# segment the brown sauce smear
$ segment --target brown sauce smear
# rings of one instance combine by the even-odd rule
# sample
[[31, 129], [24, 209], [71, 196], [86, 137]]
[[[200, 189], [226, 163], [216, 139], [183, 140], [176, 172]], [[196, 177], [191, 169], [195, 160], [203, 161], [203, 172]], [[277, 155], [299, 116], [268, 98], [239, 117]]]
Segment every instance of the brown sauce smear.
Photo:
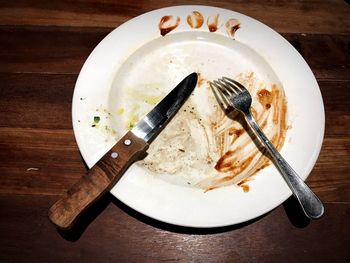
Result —
[[232, 129], [229, 131], [229, 135], [234, 135], [238, 137], [243, 134], [244, 130], [242, 129]]
[[249, 185], [243, 185], [245, 184], [241, 185], [241, 187], [242, 187], [244, 192], [249, 192], [250, 188], [249, 189]]
[[[211, 188], [216, 188], [237, 178], [241, 178], [244, 173], [245, 176], [237, 185], [242, 187], [245, 192], [249, 191], [249, 186], [245, 184], [248, 179], [259, 171], [266, 167], [271, 163], [266, 154], [265, 148], [257, 149], [259, 148], [252, 149], [248, 152], [245, 150], [252, 142], [250, 137], [247, 137], [247, 131], [251, 129], [245, 126], [245, 122], [240, 120], [239, 117], [232, 120], [242, 125], [234, 125], [231, 127], [227, 127], [225, 132], [221, 132], [217, 138], [217, 142], [220, 148], [221, 155], [214, 168], [221, 173], [229, 173], [229, 175], [214, 180]], [[269, 90], [265, 88], [256, 89], [257, 103], [252, 110], [254, 117], [262, 129], [270, 130], [271, 143], [279, 150], [281, 149], [285, 140], [286, 130], [286, 117], [287, 105], [282, 87], [272, 84]], [[219, 114], [214, 130], [220, 128], [228, 117], [223, 117]], [[244, 134], [243, 140], [237, 141]], [[262, 104], [260, 108], [258, 104]]]
[[173, 30], [178, 26], [180, 22], [180, 18], [177, 16], [178, 17], [172, 16], [163, 16], [160, 21], [159, 23], [159, 27], [160, 33], [163, 37], [164, 36]]
[[235, 33], [240, 27], [240, 22], [236, 19], [229, 19], [226, 23], [225, 25], [229, 36], [232, 38], [234, 37]]
[[204, 19], [203, 15], [199, 12], [197, 11], [193, 11], [192, 13], [187, 16], [187, 22], [191, 28], [199, 28], [203, 25]]
[[250, 189], [248, 184], [245, 183], [247, 183], [246, 180], [244, 180], [237, 184], [239, 186], [243, 189], [244, 192], [249, 192]]
[[207, 21], [207, 25], [210, 32], [214, 32], [217, 31], [218, 27], [218, 22], [219, 14], [214, 14], [216, 15], [213, 15], [209, 17], [208, 17]]
[[202, 85], [209, 82], [208, 81], [203, 75], [204, 74], [198, 73], [198, 79], [197, 84], [198, 82], [198, 87], [204, 86]]
[[235, 151], [229, 151], [223, 155], [217, 162], [214, 168], [218, 171], [221, 172], [233, 172], [234, 174], [235, 175], [240, 173], [250, 164], [254, 157], [254, 155], [250, 156], [244, 160], [236, 160], [236, 158], [234, 158]]
[[269, 108], [271, 107], [272, 100], [272, 96], [271, 92], [265, 89], [260, 90], [257, 94], [259, 99], [259, 101], [260, 103], [265, 106], [266, 109], [266, 105], [269, 105], [268, 109]]
[[[227, 151], [224, 155], [220, 157], [220, 158], [217, 162], [214, 168], [218, 171], [220, 172], [224, 172], [224, 168], [227, 168], [227, 164], [224, 164], [227, 162], [225, 162], [227, 158], [231, 157], [234, 153], [234, 151]], [[231, 165], [230, 163], [229, 166]]]

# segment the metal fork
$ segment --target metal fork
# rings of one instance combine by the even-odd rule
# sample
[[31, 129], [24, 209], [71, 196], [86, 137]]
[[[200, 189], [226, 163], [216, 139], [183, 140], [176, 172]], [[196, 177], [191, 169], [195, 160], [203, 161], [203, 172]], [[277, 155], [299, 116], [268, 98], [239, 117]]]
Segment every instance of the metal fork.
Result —
[[243, 85], [236, 81], [226, 77], [222, 77], [222, 78], [209, 83], [216, 97], [218, 98], [217, 94], [219, 94], [222, 100], [225, 104], [234, 108], [243, 113], [247, 121], [257, 136], [261, 141], [274, 160], [276, 165], [281, 173], [284, 179], [290, 188], [293, 194], [297, 199], [301, 206], [306, 216], [312, 219], [320, 218], [324, 212], [324, 208], [322, 203], [318, 198], [297, 174], [281, 155], [260, 128], [251, 113], [250, 107], [251, 109], [252, 98], [248, 90]]

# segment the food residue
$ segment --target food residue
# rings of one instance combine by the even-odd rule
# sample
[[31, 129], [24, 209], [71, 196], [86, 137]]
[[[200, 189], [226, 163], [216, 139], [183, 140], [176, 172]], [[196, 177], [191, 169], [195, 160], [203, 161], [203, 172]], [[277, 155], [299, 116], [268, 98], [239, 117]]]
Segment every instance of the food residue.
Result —
[[217, 31], [218, 27], [218, 24], [219, 14], [214, 14], [216, 15], [212, 15], [208, 17], [207, 21], [207, 25], [210, 32], [214, 32]]
[[[209, 85], [204, 85], [199, 89], [195, 89], [194, 96], [191, 96], [174, 118], [157, 137], [151, 145], [148, 151], [148, 155], [141, 163], [155, 174], [167, 174], [169, 180], [181, 180], [175, 176], [180, 173], [185, 175], [186, 182], [190, 182], [191, 187], [199, 187], [206, 191], [229, 185], [235, 184], [242, 188], [244, 192], [250, 191], [246, 180], [271, 163], [262, 148], [257, 146], [258, 142], [252, 140], [250, 130], [241, 114], [231, 109], [225, 113], [214, 96]], [[281, 148], [284, 142], [286, 130], [286, 102], [282, 86], [275, 84], [259, 82], [253, 72], [239, 74], [234, 78], [245, 86], [253, 96], [252, 112], [261, 128], [277, 149]], [[203, 74], [199, 74], [200, 79], [205, 79]], [[266, 104], [270, 105], [268, 110]]]
[[94, 123], [97, 124], [99, 123], [100, 119], [100, 117], [98, 116], [94, 116]]
[[180, 17], [176, 16], [167, 15], [162, 17], [159, 23], [159, 27], [160, 33], [163, 37], [164, 36], [173, 30], [179, 25], [180, 21]]
[[[251, 139], [250, 130], [240, 113], [233, 111], [227, 116], [222, 110], [221, 117], [219, 111], [213, 129], [216, 136], [217, 147], [220, 149], [220, 157], [215, 165], [215, 169], [223, 175], [211, 181], [206, 181], [207, 187], [214, 188], [226, 185], [230, 183], [237, 183], [253, 175], [270, 164], [270, 160], [265, 154], [264, 148], [255, 146], [261, 144], [255, 137], [255, 142]], [[261, 128], [277, 149], [280, 149], [284, 143], [286, 130], [286, 101], [282, 87], [276, 84], [258, 83], [253, 73], [238, 75], [235, 79], [245, 86], [250, 92], [253, 98], [252, 113]], [[268, 110], [265, 104], [269, 105]]]
[[124, 117], [124, 129], [131, 130], [143, 116], [153, 108], [165, 95], [163, 91], [160, 91], [160, 87], [159, 83], [148, 83], [143, 86], [142, 90], [134, 90], [130, 87], [125, 93], [125, 100], [135, 101], [138, 102], [133, 104], [126, 107], [121, 107], [117, 109], [118, 115]]
[[200, 12], [196, 11], [193, 11], [192, 13], [187, 16], [187, 22], [191, 28], [200, 28], [203, 24], [204, 20], [203, 16]]
[[126, 126], [127, 130], [131, 130], [136, 124], [139, 120], [139, 117], [137, 115], [131, 114], [130, 116], [129, 114], [128, 120], [126, 124]]
[[118, 109], [117, 112], [118, 115], [122, 115], [125, 111], [125, 108], [122, 107]]
[[247, 185], [245, 180], [242, 181], [236, 185], [240, 186], [243, 190], [243, 192], [249, 192], [250, 188], [248, 184]]
[[208, 80], [202, 75], [204, 74], [198, 73], [198, 79], [197, 84], [198, 82], [198, 87], [202, 87], [204, 84], [208, 82]]
[[27, 171], [39, 171], [39, 168], [34, 167], [30, 167], [25, 170]]
[[240, 22], [236, 19], [232, 19], [234, 18], [230, 19], [225, 23], [225, 24], [228, 35], [232, 38], [234, 38], [235, 33], [240, 27]]
[[[98, 108], [96, 108], [92, 116], [91, 115], [88, 121], [88, 125], [98, 132], [105, 135], [112, 136], [114, 139], [117, 134], [117, 133], [110, 125], [109, 119], [110, 121], [111, 117], [113, 117], [111, 112], [110, 112], [105, 108], [101, 106]], [[85, 123], [85, 121], [78, 120], [79, 123]]]

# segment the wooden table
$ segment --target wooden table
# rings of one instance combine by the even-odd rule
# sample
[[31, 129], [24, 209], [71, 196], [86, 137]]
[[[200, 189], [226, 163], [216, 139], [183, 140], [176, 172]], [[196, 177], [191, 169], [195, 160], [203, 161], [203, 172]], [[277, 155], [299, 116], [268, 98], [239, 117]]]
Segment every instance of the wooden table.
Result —
[[[0, 262], [154, 262], [158, 261], [177, 262], [314, 262], [350, 262], [350, 69], [350, 6], [343, 0], [310, 1], [136, 1], [132, 0], [126, 1], [0, 1], [0, 106]], [[157, 8], [186, 3], [218, 6], [237, 11], [258, 19], [282, 34], [302, 55], [309, 64], [317, 79], [323, 96], [326, 114], [326, 129], [323, 147], [316, 165], [307, 181], [310, 186], [324, 202], [326, 211], [322, 219], [310, 222], [303, 217], [292, 199], [264, 216], [246, 224], [216, 229], [191, 229], [172, 226], [152, 220], [130, 209], [111, 196], [107, 196], [72, 232], [58, 232], [48, 220], [47, 213], [50, 206], [86, 171], [75, 142], [71, 121], [71, 103], [74, 86], [80, 69], [90, 52], [111, 30], [132, 17]]]

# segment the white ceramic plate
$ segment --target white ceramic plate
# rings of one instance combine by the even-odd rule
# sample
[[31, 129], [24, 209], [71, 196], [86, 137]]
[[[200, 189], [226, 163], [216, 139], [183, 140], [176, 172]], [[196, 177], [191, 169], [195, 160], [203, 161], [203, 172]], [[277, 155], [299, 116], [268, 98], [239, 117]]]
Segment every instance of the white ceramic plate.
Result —
[[[203, 73], [207, 79], [213, 79], [246, 71], [253, 71], [261, 80], [277, 82], [283, 86], [288, 103], [288, 124], [291, 128], [287, 132], [286, 140], [281, 152], [303, 179], [307, 178], [316, 161], [322, 144], [324, 131], [324, 110], [320, 90], [313, 74], [307, 64], [296, 50], [280, 35], [265, 25], [245, 15], [225, 9], [203, 6], [176, 6], [153, 11], [137, 17], [125, 23], [110, 33], [93, 51], [83, 66], [77, 81], [73, 98], [73, 126], [78, 145], [85, 162], [91, 167], [114, 145], [116, 138], [122, 135], [121, 117], [117, 113], [119, 106], [127, 107], [131, 102], [124, 96], [129, 86], [139, 86], [156, 85], [165, 91], [169, 91], [188, 74], [194, 71]], [[176, 225], [195, 227], [218, 227], [240, 223], [257, 217], [275, 208], [290, 196], [291, 192], [274, 166], [271, 165], [259, 172], [249, 184], [251, 190], [246, 193], [236, 186], [229, 186], [207, 192], [169, 181], [151, 174], [139, 165], [132, 165], [111, 192], [114, 196], [132, 208], [152, 218]], [[178, 16], [180, 20], [179, 26], [162, 38], [158, 26], [160, 19], [166, 15]], [[193, 11], [199, 11], [204, 16], [204, 24], [198, 29], [191, 28], [185, 19]], [[232, 17], [240, 22], [240, 27], [234, 35], [234, 40], [228, 36], [224, 23]], [[219, 13], [219, 29], [215, 32], [209, 32], [206, 22], [208, 17]], [[98, 127], [91, 127], [95, 115], [101, 116]]]

